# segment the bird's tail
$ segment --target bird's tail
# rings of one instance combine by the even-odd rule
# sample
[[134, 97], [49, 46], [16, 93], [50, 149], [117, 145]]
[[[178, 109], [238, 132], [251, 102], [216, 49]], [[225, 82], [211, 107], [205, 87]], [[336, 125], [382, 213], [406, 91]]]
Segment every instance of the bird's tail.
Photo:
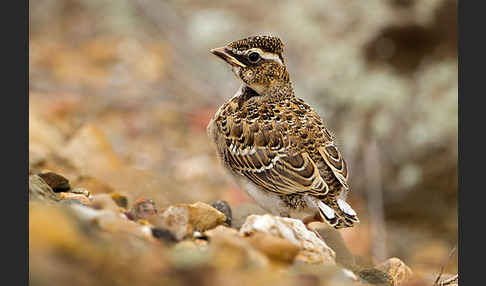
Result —
[[330, 198], [332, 199], [327, 199], [319, 200], [318, 204], [321, 217], [326, 222], [331, 226], [337, 229], [341, 228], [350, 227], [354, 226], [355, 223], [360, 223], [356, 213], [349, 204], [342, 199]]

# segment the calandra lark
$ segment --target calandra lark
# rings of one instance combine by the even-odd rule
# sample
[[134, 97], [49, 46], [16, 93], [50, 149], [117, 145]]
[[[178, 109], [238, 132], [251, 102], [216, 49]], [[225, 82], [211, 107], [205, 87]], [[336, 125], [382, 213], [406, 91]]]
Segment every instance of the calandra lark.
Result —
[[222, 48], [216, 48], [210, 51], [231, 66], [234, 73], [242, 82], [241, 86], [234, 96], [219, 108], [209, 124], [207, 129], [209, 137], [215, 142], [218, 156], [224, 165], [236, 178], [239, 183], [255, 201], [272, 214], [301, 220], [306, 224], [315, 221], [326, 222], [335, 228], [351, 227], [355, 223], [359, 221], [356, 213], [344, 199], [349, 191], [347, 166], [335, 144], [332, 136], [317, 113], [301, 99], [295, 96], [283, 56], [284, 45], [279, 38], [271, 36], [255, 36], [232, 42]]

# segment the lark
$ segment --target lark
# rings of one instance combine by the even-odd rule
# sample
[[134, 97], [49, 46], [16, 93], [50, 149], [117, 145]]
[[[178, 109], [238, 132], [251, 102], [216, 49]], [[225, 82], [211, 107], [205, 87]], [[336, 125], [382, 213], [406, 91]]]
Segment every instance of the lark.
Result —
[[213, 49], [210, 51], [231, 66], [233, 72], [242, 83], [236, 94], [219, 108], [212, 118], [207, 128], [208, 136], [214, 141], [219, 159], [235, 178], [239, 185], [265, 210], [275, 215], [303, 220], [308, 228], [310, 222], [325, 222], [337, 229], [352, 226], [359, 221], [357, 214], [346, 201], [346, 197], [350, 190], [348, 183], [348, 171], [346, 163], [334, 142], [334, 138], [329, 131], [316, 111], [295, 95], [284, 58], [284, 45], [279, 38], [272, 36], [254, 36], [232, 42], [223, 47]]

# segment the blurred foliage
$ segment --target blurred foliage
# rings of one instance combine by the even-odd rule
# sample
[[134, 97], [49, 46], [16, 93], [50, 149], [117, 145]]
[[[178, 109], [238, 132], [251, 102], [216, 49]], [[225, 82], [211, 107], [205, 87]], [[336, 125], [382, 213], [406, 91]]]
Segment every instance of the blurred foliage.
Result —
[[[239, 38], [262, 33], [277, 35], [287, 44], [285, 54], [296, 93], [314, 106], [334, 133], [350, 168], [352, 192], [349, 199], [361, 215], [362, 222], [358, 227], [342, 231], [344, 239], [355, 254], [380, 260], [392, 256], [400, 257], [413, 269], [418, 267], [429, 273], [438, 269], [457, 240], [457, 124], [458, 120], [457, 21], [457, 0], [284, 1], [245, 1], [45, 0], [30, 2], [30, 61], [29, 152], [30, 162], [86, 182], [88, 177], [94, 189], [113, 188], [134, 198], [141, 196], [151, 197], [160, 205], [183, 202], [227, 200], [234, 207], [250, 201], [225, 175], [205, 134], [205, 127], [218, 106], [234, 94], [239, 84], [227, 67], [211, 55], [208, 50]], [[449, 273], [457, 271], [457, 263], [452, 263]]]

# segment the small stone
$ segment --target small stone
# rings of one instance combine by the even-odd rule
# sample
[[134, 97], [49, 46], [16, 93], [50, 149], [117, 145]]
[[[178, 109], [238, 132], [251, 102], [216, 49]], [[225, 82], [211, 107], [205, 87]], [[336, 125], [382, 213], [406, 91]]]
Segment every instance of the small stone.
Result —
[[89, 198], [85, 195], [83, 194], [79, 194], [67, 192], [61, 192], [60, 194], [59, 192], [59, 197], [63, 200], [69, 200], [74, 199], [79, 201], [83, 204], [85, 205], [89, 205], [91, 202]]
[[32, 199], [52, 202], [56, 202], [60, 200], [58, 196], [52, 189], [40, 176], [36, 175], [30, 175], [29, 178], [29, 199]]
[[207, 204], [200, 202], [195, 203], [188, 206], [190, 218], [190, 223], [193, 225], [194, 229], [202, 232], [215, 227], [222, 224], [226, 221], [226, 216], [221, 212]]
[[392, 277], [395, 282], [394, 286], [397, 286], [406, 281], [412, 277], [412, 271], [404, 262], [397, 258], [393, 257], [394, 258], [390, 258], [381, 264], [375, 267], [378, 269], [383, 271], [387, 273]]
[[189, 235], [193, 233], [193, 228], [189, 221], [190, 221], [189, 216], [190, 217], [188, 209], [186, 206], [170, 206], [160, 215], [160, 219], [157, 215], [149, 220], [153, 221], [155, 217], [157, 219], [156, 226], [160, 226], [165, 228], [171, 231], [174, 235], [178, 241]]
[[170, 243], [174, 243], [178, 241], [177, 240], [176, 238], [169, 230], [157, 227], [152, 227], [151, 230], [154, 237], [164, 242]]
[[64, 192], [68, 191], [71, 187], [68, 180], [64, 177], [60, 175], [53, 172], [48, 172], [44, 173], [38, 174], [52, 189], [55, 192]]
[[225, 215], [209, 205], [201, 202], [189, 205], [187, 204], [178, 204], [171, 206], [164, 210], [160, 216], [152, 216], [149, 220], [153, 225], [165, 228], [171, 231], [175, 236], [179, 240], [192, 235], [194, 231], [204, 232], [205, 231], [213, 228], [224, 223], [226, 219]]
[[225, 225], [230, 226], [231, 226], [232, 222], [232, 212], [231, 208], [227, 202], [223, 200], [219, 200], [211, 204], [212, 208], [213, 207], [224, 214], [226, 217]]
[[267, 234], [265, 233], [257, 232], [245, 239], [252, 245], [253, 249], [254, 248], [265, 254], [269, 259], [273, 261], [282, 262], [287, 264], [291, 264], [300, 251], [299, 246], [285, 239]]
[[150, 199], [142, 198], [138, 198], [140, 199], [137, 199], [132, 207], [129, 212], [130, 212], [134, 219], [135, 220], [142, 219], [146, 219], [152, 216], [157, 214], [158, 211], [154, 202]]
[[74, 194], [78, 194], [83, 195], [88, 198], [90, 197], [90, 192], [87, 190], [83, 188], [75, 188], [70, 191], [70, 192]]
[[366, 269], [359, 271], [358, 275], [359, 273], [360, 278], [366, 282], [379, 286], [395, 286], [393, 277], [387, 273], [381, 270], [374, 268], [370, 268], [372, 269]]
[[322, 240], [317, 237], [315, 233], [307, 229], [303, 223], [299, 220], [274, 216], [266, 214], [267, 215], [250, 215], [240, 229], [240, 234], [247, 236], [260, 232], [285, 239], [293, 243], [298, 246], [300, 250], [296, 258], [296, 260], [308, 263], [326, 263], [335, 264], [335, 252]]
[[123, 208], [126, 209], [128, 208], [128, 200], [126, 196], [122, 195], [117, 192], [113, 192], [115, 193], [111, 193], [110, 195], [113, 200], [118, 206]]

